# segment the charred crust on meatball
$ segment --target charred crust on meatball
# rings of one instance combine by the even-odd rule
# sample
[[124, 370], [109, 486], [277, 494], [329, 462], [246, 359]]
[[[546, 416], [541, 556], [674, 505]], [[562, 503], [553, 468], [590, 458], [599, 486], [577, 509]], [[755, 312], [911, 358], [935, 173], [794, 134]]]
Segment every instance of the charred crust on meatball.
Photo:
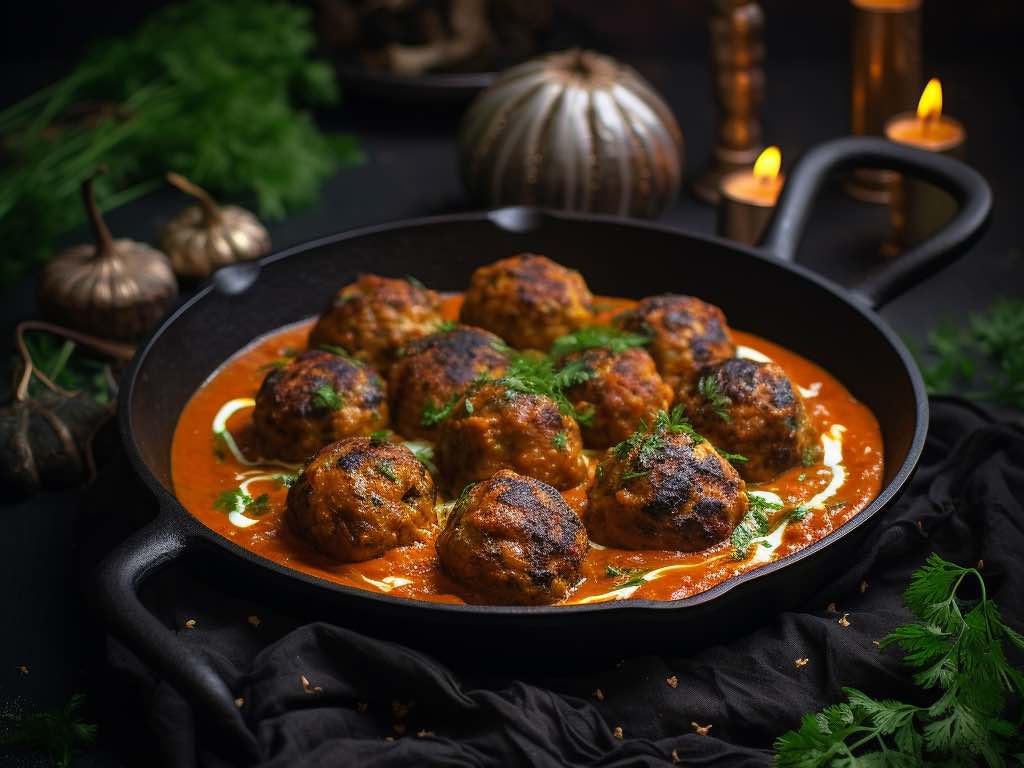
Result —
[[593, 316], [593, 298], [580, 272], [566, 268], [543, 256], [526, 253], [499, 260], [476, 270], [472, 275], [460, 312], [460, 321], [481, 327], [498, 334], [516, 348], [546, 350], [555, 339], [587, 324]]
[[311, 350], [302, 353], [289, 363], [268, 373], [257, 392], [253, 417], [254, 429], [264, 455], [289, 461], [302, 462], [326, 444], [346, 437], [367, 434], [385, 426], [388, 416], [384, 383], [375, 371], [350, 357], [321, 350]]
[[582, 566], [588, 547], [586, 532], [578, 517], [555, 489], [539, 481], [503, 469], [486, 480], [472, 485], [462, 493], [435, 544], [442, 571], [459, 584], [467, 601], [503, 604], [544, 604], [563, 599], [580, 579]]
[[746, 461], [737, 467], [747, 481], [762, 481], [774, 478], [787, 469], [801, 463], [804, 455], [815, 447], [815, 435], [802, 399], [781, 367], [774, 363], [733, 358], [711, 366], [701, 368], [696, 386], [679, 392], [679, 401], [686, 406], [695, 426], [712, 442], [724, 450], [744, 455]]
[[342, 562], [357, 562], [381, 556], [387, 550], [425, 540], [436, 521], [435, 511], [436, 493], [431, 476], [409, 449], [402, 445], [368, 438], [351, 438], [331, 444], [320, 450], [306, 466], [288, 493], [285, 519], [291, 531], [326, 556]]

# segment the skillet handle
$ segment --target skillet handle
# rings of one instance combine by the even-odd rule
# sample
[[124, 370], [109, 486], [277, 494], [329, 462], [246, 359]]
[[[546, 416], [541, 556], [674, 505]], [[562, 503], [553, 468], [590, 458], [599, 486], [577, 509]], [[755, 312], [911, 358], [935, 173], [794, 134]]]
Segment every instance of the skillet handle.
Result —
[[195, 706], [200, 715], [197, 720], [202, 728], [210, 728], [234, 764], [257, 761], [259, 752], [255, 736], [246, 725], [230, 691], [224, 681], [203, 656], [185, 644], [144, 606], [137, 592], [143, 580], [186, 553], [198, 539], [195, 535], [183, 530], [170, 514], [162, 512], [156, 519], [121, 543], [99, 566], [97, 577], [99, 606], [113, 634], [151, 665]]
[[787, 179], [774, 217], [761, 247], [769, 255], [784, 261], [793, 261], [814, 201], [830, 174], [859, 167], [882, 168], [901, 172], [935, 184], [951, 194], [957, 202], [958, 212], [943, 228], [890, 262], [882, 266], [851, 290], [855, 297], [874, 308], [884, 305], [921, 281], [949, 265], [968, 250], [984, 231], [991, 210], [992, 196], [989, 185], [981, 175], [964, 163], [938, 154], [908, 147], [878, 138], [850, 137], [824, 142], [806, 153], [798, 162]]

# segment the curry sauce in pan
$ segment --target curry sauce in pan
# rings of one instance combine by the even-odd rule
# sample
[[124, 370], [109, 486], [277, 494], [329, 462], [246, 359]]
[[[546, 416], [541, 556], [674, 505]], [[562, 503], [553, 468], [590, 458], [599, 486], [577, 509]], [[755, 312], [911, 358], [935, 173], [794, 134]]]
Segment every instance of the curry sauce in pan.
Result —
[[[615, 549], [591, 543], [583, 562], [582, 579], [559, 604], [577, 604], [638, 598], [660, 600], [683, 599], [709, 589], [734, 576], [791, 554], [826, 536], [861, 511], [879, 493], [884, 468], [880, 429], [873, 414], [822, 368], [783, 347], [749, 333], [732, 330], [738, 356], [779, 364], [802, 397], [819, 451], [771, 480], [746, 484], [747, 494], [769, 501], [770, 531], [753, 537], [741, 552], [730, 537], [702, 551], [690, 552]], [[253, 426], [253, 400], [268, 370], [293, 350], [305, 348], [313, 319], [266, 334], [225, 362], [195, 393], [180, 416], [171, 448], [174, 491], [185, 507], [206, 526], [244, 548], [287, 567], [343, 585], [418, 600], [461, 604], [465, 592], [440, 569], [432, 536], [364, 562], [340, 563], [327, 557], [293, 534], [284, 518], [289, 479], [301, 468], [278, 460], [254, 465], [250, 458], [261, 455]], [[586, 521], [589, 486], [603, 451], [586, 451], [590, 480], [561, 494], [570, 506]], [[630, 299], [597, 298], [594, 324], [608, 323], [612, 316], [635, 305]], [[237, 491], [258, 502], [242, 512], [217, 501]], [[458, 318], [462, 295], [447, 295], [440, 310], [448, 320]], [[423, 441], [409, 443], [419, 451], [430, 450]], [[404, 438], [394, 434], [389, 439], [400, 443]]]

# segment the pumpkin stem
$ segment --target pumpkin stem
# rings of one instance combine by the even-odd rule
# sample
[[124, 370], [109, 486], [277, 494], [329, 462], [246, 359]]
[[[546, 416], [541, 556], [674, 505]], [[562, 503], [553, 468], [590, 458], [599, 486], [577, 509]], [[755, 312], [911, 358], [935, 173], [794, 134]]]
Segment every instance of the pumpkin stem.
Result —
[[81, 192], [89, 221], [94, 234], [96, 245], [95, 258], [100, 259], [113, 255], [115, 250], [113, 238], [96, 203], [93, 187], [93, 180], [107, 171], [104, 167], [99, 167], [93, 175], [83, 181], [81, 187]]
[[201, 206], [204, 216], [203, 223], [207, 225], [217, 223], [221, 220], [221, 209], [208, 192], [181, 175], [174, 172], [168, 172], [165, 179], [174, 187], [198, 200]]

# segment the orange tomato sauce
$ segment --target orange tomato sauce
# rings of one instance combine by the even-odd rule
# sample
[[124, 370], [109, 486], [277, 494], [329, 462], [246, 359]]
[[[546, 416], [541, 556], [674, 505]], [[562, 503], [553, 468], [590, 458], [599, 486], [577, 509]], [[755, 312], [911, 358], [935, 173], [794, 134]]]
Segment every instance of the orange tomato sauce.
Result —
[[[636, 598], [663, 600], [680, 599], [705, 591], [732, 577], [799, 550], [820, 539], [860, 512], [879, 493], [883, 471], [882, 438], [875, 416], [821, 367], [757, 335], [733, 330], [736, 344], [754, 349], [779, 364], [804, 395], [808, 415], [817, 432], [841, 438], [841, 471], [824, 464], [794, 467], [768, 483], [748, 484], [748, 490], [775, 493], [789, 511], [827, 490], [837, 470], [845, 473], [845, 481], [827, 501], [812, 508], [801, 521], [789, 520], [771, 536], [755, 542], [743, 559], [736, 559], [730, 539], [700, 552], [618, 550], [591, 546], [583, 566], [583, 580], [562, 604]], [[348, 586], [419, 600], [460, 603], [459, 588], [440, 570], [432, 541], [393, 549], [381, 557], [361, 563], [337, 563], [321, 555], [290, 532], [282, 519], [288, 489], [273, 479], [254, 481], [248, 488], [251, 497], [267, 494], [266, 512], [248, 527], [237, 527], [226, 512], [213, 507], [219, 493], [236, 490], [247, 475], [288, 472], [282, 468], [245, 466], [233, 459], [211, 427], [217, 413], [228, 400], [254, 397], [268, 369], [288, 348], [304, 349], [312, 319], [277, 330], [255, 341], [224, 363], [194, 394], [180, 415], [172, 445], [172, 478], [176, 496], [191, 513], [214, 532], [259, 555], [298, 571]], [[240, 450], [247, 457], [259, 455], [251, 424], [251, 407], [235, 412], [226, 423]], [[599, 298], [596, 322], [602, 323], [635, 302], [623, 299]], [[586, 486], [564, 492], [567, 502], [585, 518]], [[445, 298], [444, 315], [455, 320], [462, 297], [454, 295]], [[647, 581], [618, 576], [615, 569], [637, 574], [647, 573]], [[595, 453], [591, 462], [592, 471], [598, 460]]]

